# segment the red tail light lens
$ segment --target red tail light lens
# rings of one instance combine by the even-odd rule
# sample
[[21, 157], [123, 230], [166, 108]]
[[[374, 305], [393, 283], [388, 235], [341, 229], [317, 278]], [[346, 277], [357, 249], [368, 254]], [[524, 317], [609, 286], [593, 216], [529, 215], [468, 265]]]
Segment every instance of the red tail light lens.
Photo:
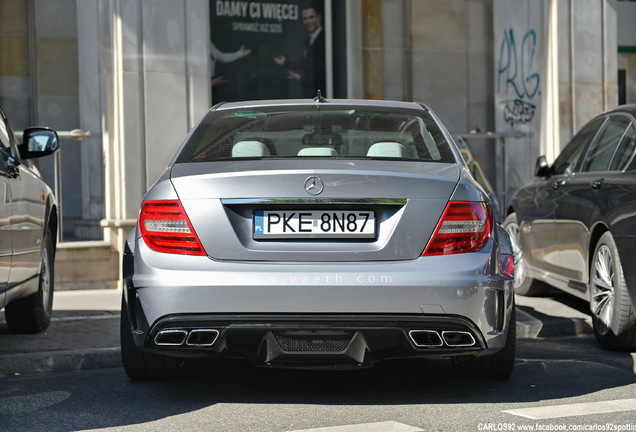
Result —
[[435, 232], [425, 250], [423, 255], [442, 255], [473, 252], [482, 249], [490, 237], [492, 226], [492, 211], [490, 205], [484, 202], [470, 202], [450, 201], [447, 206], [436, 228]]
[[206, 254], [194, 230], [180, 201], [175, 199], [168, 201], [148, 201], [143, 203], [139, 218], [139, 225], [142, 237], [148, 246], [155, 251], [175, 254], [196, 255], [202, 256]]
[[510, 280], [514, 279], [514, 273], [515, 269], [514, 258], [512, 255], [504, 255], [499, 257], [500, 262], [499, 267], [499, 274], [505, 278]]

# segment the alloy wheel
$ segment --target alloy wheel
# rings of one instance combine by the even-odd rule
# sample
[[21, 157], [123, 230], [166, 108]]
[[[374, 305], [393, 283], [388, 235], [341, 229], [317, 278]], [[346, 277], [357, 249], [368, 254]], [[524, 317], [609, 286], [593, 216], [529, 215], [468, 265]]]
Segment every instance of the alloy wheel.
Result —
[[614, 285], [615, 281], [614, 266], [614, 260], [610, 248], [606, 245], [602, 245], [597, 251], [593, 265], [591, 299], [591, 311], [596, 319], [598, 332], [602, 335], [607, 335], [613, 316], [614, 310], [615, 292]]
[[49, 266], [49, 252], [47, 247], [44, 247], [42, 257], [41, 281], [42, 299], [42, 303], [44, 310], [48, 310], [51, 300], [52, 293], [51, 290], [51, 274]]

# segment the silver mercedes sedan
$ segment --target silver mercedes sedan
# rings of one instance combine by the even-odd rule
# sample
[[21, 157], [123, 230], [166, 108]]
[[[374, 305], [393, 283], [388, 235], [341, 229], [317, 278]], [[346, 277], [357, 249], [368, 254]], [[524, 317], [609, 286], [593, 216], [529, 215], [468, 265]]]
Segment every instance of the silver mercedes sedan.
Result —
[[457, 373], [470, 377], [502, 379], [511, 375], [515, 360], [514, 260], [508, 234], [495, 223], [489, 197], [470, 175], [448, 131], [429, 108], [419, 103], [359, 100], [327, 100], [319, 96], [312, 100], [261, 101], [219, 104], [209, 110], [187, 136], [167, 168], [143, 199], [136, 229], [128, 235], [123, 264], [124, 289], [121, 316], [121, 344], [124, 369], [132, 380], [155, 379], [177, 373], [190, 357], [241, 359], [272, 367], [327, 368], [363, 368], [388, 359], [448, 359]]

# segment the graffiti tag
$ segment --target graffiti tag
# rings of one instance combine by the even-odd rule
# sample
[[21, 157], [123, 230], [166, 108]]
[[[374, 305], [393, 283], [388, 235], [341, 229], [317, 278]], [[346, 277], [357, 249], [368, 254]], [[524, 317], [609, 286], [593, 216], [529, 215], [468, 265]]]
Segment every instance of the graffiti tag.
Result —
[[529, 123], [533, 118], [535, 113], [536, 107], [534, 104], [518, 99], [514, 99], [516, 100], [501, 102], [504, 106], [503, 116], [505, 121], [513, 127], [516, 125]]
[[504, 106], [504, 120], [512, 126], [528, 123], [533, 119], [536, 109], [536, 105], [530, 102], [534, 98], [540, 93], [540, 87], [541, 79], [540, 74], [537, 70], [537, 35], [535, 29], [528, 30], [523, 37], [520, 45], [517, 44], [514, 29], [508, 29], [504, 33], [500, 48], [497, 75], [497, 92], [502, 92], [506, 95], [512, 93], [513, 99], [501, 102]]
[[521, 51], [519, 56], [513, 29], [509, 29], [504, 35], [500, 50], [498, 72], [498, 92], [501, 88], [503, 78], [506, 94], [511, 88], [519, 99], [524, 98], [532, 99], [538, 93], [540, 84], [540, 76], [539, 72], [533, 72], [535, 66], [535, 61], [537, 37], [535, 30], [529, 30], [524, 36], [521, 45]]

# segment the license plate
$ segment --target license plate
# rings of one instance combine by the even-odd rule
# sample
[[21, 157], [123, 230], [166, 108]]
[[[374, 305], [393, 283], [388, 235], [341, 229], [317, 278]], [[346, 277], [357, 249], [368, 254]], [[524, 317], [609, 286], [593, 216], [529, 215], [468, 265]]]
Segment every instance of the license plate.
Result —
[[257, 239], [298, 238], [371, 238], [375, 237], [375, 213], [371, 211], [347, 210], [317, 210], [311, 211], [303, 210], [265, 211], [259, 210], [253, 212], [253, 238]]

